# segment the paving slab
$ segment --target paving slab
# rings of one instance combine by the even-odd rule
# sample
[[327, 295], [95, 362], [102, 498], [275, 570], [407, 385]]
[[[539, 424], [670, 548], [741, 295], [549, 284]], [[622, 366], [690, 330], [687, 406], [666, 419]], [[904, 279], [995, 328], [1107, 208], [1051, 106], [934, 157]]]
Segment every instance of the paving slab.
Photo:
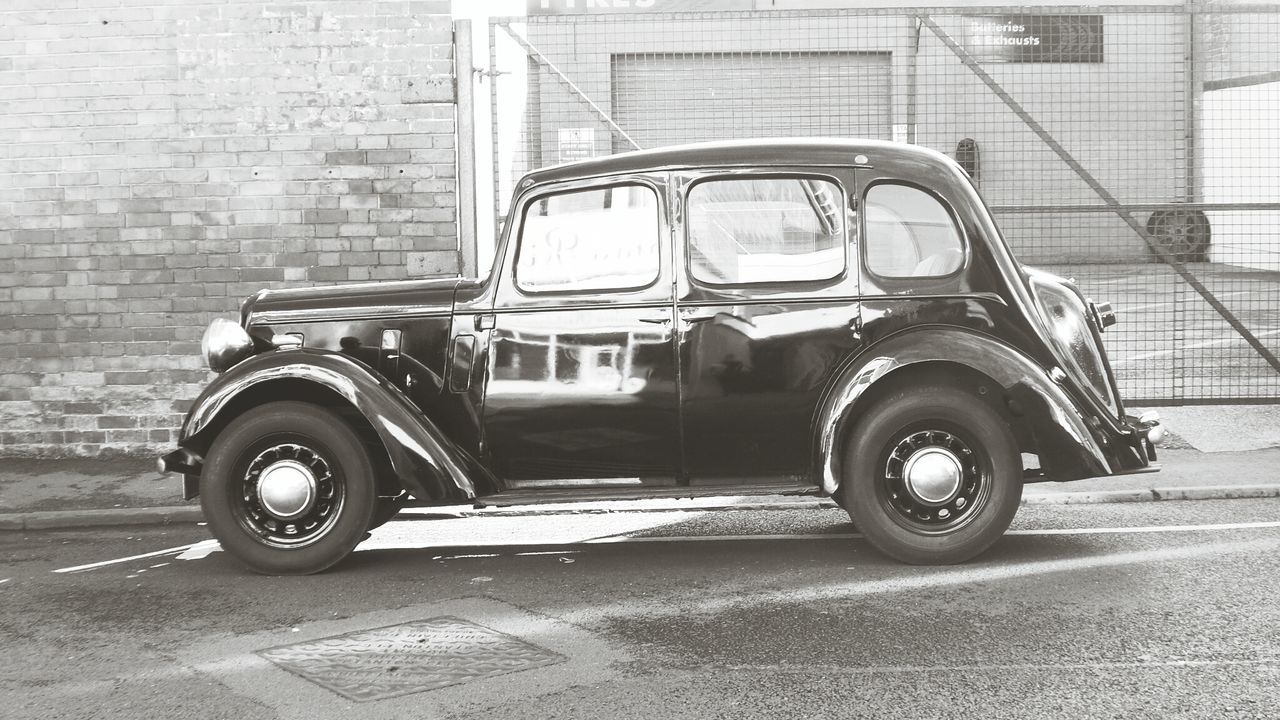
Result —
[[[205, 682], [219, 683], [272, 709], [277, 716], [340, 720], [450, 716], [528, 700], [581, 685], [598, 685], [618, 678], [618, 665], [631, 659], [625, 650], [601, 639], [581, 627], [488, 597], [468, 597], [339, 619], [308, 622], [244, 635], [207, 639], [177, 651], [183, 667], [194, 671]], [[448, 653], [416, 654], [403, 642], [423, 635], [423, 628], [452, 630], [452, 647]], [[356, 695], [349, 691], [349, 681], [356, 677], [378, 692]]]
[[1280, 404], [1271, 405], [1209, 406], [1189, 406], [1152, 408], [1160, 414], [1162, 423], [1191, 447], [1205, 453], [1229, 453], [1280, 447]]
[[112, 458], [81, 458], [61, 459], [5, 458], [0, 466], [0, 513], [178, 506], [186, 504], [180, 497], [181, 481], [178, 476], [164, 476], [157, 471], [154, 458], [126, 457]]

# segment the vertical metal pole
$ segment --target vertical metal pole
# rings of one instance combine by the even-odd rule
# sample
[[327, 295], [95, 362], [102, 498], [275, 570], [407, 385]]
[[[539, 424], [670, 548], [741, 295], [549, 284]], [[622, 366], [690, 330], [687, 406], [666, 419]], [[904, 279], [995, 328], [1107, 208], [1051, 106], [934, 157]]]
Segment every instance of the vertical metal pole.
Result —
[[[1184, 185], [1181, 195], [1186, 202], [1197, 202], [1201, 200], [1199, 189], [1198, 157], [1200, 150], [1198, 120], [1201, 88], [1199, 82], [1196, 32], [1197, 26], [1194, 0], [1189, 0], [1183, 6], [1184, 56], [1183, 64], [1184, 76], [1183, 105]], [[1180, 404], [1186, 396], [1186, 343], [1188, 291], [1184, 285], [1175, 283], [1173, 290], [1173, 341], [1172, 365], [1173, 383], [1170, 389], [1173, 401]]]
[[907, 122], [906, 143], [917, 144], [918, 84], [918, 59], [920, 48], [922, 23], [918, 17], [909, 16], [909, 21], [912, 25], [910, 42], [911, 46], [908, 58], [908, 70], [906, 122]]
[[474, 278], [477, 274], [477, 212], [475, 132], [474, 70], [472, 52], [471, 20], [457, 20], [454, 24], [454, 41], [456, 97], [457, 154], [458, 162], [457, 182], [458, 190], [457, 215], [460, 257], [460, 276]]
[[1189, 0], [1185, 7], [1186, 45], [1185, 73], [1186, 77], [1184, 112], [1186, 155], [1186, 201], [1195, 203], [1203, 202], [1202, 171], [1204, 157], [1203, 153], [1201, 112], [1204, 86], [1204, 76], [1200, 34], [1202, 26], [1199, 20], [1199, 9], [1197, 0]]
[[501, 217], [503, 209], [501, 194], [500, 123], [499, 95], [497, 86], [500, 76], [497, 71], [498, 65], [496, 24], [491, 22], [488, 29], [489, 45], [490, 109], [493, 175], [493, 225], [495, 238], [500, 237], [503, 226]]

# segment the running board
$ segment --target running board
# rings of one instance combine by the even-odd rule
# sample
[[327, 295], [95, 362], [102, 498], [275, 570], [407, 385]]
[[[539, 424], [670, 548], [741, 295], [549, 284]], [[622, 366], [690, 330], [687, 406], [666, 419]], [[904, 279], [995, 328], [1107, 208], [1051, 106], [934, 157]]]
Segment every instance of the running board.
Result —
[[515, 490], [475, 499], [476, 508], [560, 503], [615, 501], [653, 499], [675, 499], [713, 497], [756, 496], [778, 495], [783, 496], [819, 496], [820, 488], [816, 486], [805, 486], [790, 483], [786, 484], [755, 485], [734, 487], [722, 485], [718, 486], [646, 487], [633, 486], [622, 488], [581, 488], [573, 489]]

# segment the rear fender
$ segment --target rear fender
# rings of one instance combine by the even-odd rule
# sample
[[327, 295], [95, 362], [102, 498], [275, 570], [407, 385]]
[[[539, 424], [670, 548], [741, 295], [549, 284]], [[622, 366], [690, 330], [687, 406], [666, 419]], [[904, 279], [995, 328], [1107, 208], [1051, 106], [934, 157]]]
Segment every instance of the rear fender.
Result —
[[1065, 480], [1111, 474], [1105, 453], [1071, 398], [1038, 364], [1014, 348], [994, 338], [963, 329], [932, 326], [899, 333], [882, 340], [859, 354], [840, 372], [820, 406], [816, 420], [820, 482], [824, 493], [835, 493], [841, 473], [841, 445], [847, 431], [865, 410], [865, 399], [870, 388], [879, 387], [901, 370], [924, 363], [950, 363], [964, 366], [986, 376], [1002, 386], [1030, 425], [1045, 474], [1052, 480]]
[[[284, 380], [301, 380], [332, 391], [360, 412], [377, 434], [386, 451], [392, 470], [404, 489], [420, 500], [467, 500], [477, 495], [469, 470], [477, 470], [479, 465], [460, 449], [395, 386], [361, 362], [341, 354], [323, 350], [306, 348], [263, 353], [237, 365], [211, 383], [195, 401], [184, 422], [178, 445], [189, 453], [194, 448], [206, 448], [213, 440], [207, 434], [235, 419], [223, 416], [235, 399], [265, 388], [264, 384]], [[189, 463], [183, 470], [190, 477], [199, 469], [198, 464]], [[306, 401], [307, 397], [291, 398]]]

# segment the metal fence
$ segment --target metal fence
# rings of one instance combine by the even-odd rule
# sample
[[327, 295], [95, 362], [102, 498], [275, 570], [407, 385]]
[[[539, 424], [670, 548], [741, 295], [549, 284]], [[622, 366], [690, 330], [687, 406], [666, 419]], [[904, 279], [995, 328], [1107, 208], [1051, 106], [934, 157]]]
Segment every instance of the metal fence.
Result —
[[710, 139], [776, 136], [868, 137], [912, 142], [946, 152], [970, 169], [1020, 260], [1076, 278], [1088, 296], [1113, 301], [1123, 320], [1105, 337], [1123, 393], [1133, 404], [1280, 403], [1280, 42], [1280, 6], [1215, 5], [700, 12], [495, 19], [490, 28], [496, 213], [503, 213], [519, 174], [543, 165], [620, 151]]

